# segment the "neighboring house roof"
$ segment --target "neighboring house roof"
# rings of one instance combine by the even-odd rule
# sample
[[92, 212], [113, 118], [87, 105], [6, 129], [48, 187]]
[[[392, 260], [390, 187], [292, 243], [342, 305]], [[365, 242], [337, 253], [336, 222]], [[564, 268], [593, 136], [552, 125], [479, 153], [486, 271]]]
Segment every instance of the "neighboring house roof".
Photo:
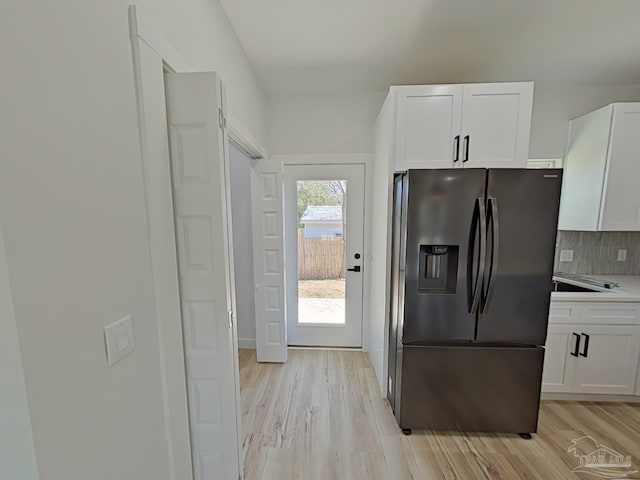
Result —
[[342, 207], [338, 205], [339, 206], [307, 206], [301, 218], [300, 223], [327, 222], [342, 222]]

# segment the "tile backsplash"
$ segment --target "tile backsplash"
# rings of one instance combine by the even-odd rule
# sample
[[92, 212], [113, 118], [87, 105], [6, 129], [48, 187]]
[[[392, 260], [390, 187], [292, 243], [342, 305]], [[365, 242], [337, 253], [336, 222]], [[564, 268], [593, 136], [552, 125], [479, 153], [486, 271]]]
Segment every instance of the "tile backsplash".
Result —
[[[557, 237], [554, 270], [559, 271], [578, 274], [623, 275], [640, 275], [640, 232], [593, 232], [559, 231]], [[559, 262], [560, 250], [574, 250], [573, 262]], [[619, 249], [627, 249], [627, 261], [617, 261]]]

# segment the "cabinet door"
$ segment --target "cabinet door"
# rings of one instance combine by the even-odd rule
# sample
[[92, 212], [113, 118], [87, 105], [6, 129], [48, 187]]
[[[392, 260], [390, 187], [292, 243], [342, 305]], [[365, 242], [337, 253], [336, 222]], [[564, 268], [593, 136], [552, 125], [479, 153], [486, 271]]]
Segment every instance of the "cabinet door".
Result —
[[518, 83], [470, 84], [463, 87], [463, 99], [461, 154], [464, 167], [503, 168], [526, 168], [527, 164], [533, 95], [533, 82]]
[[573, 325], [549, 325], [545, 349], [545, 355], [542, 382], [542, 392], [570, 392], [572, 387], [572, 378], [575, 366], [574, 357], [570, 354], [575, 351], [577, 339], [573, 334], [576, 330]]
[[580, 349], [580, 355], [576, 361], [575, 371], [573, 377], [573, 391], [577, 393], [610, 394], [634, 394], [640, 346], [640, 326], [583, 325], [581, 330], [577, 332], [583, 334]]
[[450, 168], [460, 161], [461, 145], [460, 133], [462, 102], [462, 85], [434, 85], [432, 86], [408, 86], [398, 88], [397, 93], [395, 171], [402, 171], [412, 168]]
[[631, 103], [629, 104], [616, 104], [614, 108], [610, 139], [608, 165], [603, 204], [600, 219], [600, 230], [627, 231], [640, 231], [640, 197], [635, 179], [640, 178], [640, 158], [638, 154], [640, 150], [640, 103]]

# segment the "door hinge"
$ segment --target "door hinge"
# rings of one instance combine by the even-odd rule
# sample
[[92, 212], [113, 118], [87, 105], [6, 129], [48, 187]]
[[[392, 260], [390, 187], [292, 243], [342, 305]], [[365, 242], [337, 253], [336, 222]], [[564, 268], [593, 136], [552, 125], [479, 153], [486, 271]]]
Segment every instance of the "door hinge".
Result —
[[219, 108], [219, 127], [224, 130], [226, 127], [226, 119], [223, 112], [222, 108]]
[[229, 324], [229, 328], [231, 329], [233, 328], [234, 314], [232, 310], [229, 310], [228, 313]]

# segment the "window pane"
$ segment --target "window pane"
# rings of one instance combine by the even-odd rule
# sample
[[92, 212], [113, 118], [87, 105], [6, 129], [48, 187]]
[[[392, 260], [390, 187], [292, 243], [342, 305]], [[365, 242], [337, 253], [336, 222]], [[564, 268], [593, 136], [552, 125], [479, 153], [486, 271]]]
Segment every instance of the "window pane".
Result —
[[302, 180], [297, 182], [298, 246], [298, 323], [345, 324], [345, 272], [346, 264], [345, 251], [346, 233], [345, 214], [347, 187], [347, 180]]

